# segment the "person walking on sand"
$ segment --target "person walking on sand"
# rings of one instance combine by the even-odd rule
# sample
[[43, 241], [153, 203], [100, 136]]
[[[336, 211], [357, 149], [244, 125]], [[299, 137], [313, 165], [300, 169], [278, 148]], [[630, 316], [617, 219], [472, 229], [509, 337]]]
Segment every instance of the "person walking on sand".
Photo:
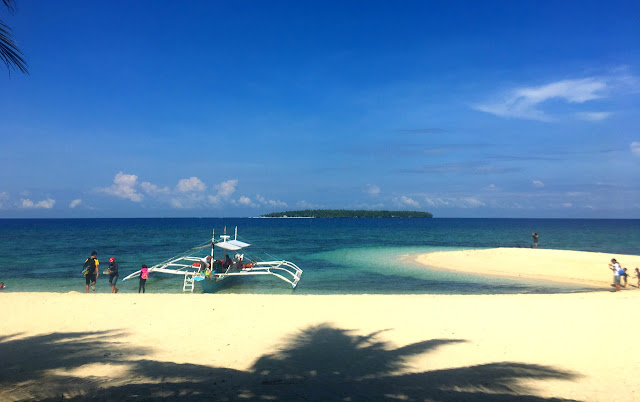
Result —
[[538, 239], [539, 237], [537, 233], [535, 232], [532, 233], [534, 248], [537, 248], [538, 246]]
[[119, 267], [117, 262], [116, 262], [114, 257], [110, 257], [109, 262], [109, 266], [107, 272], [109, 275], [109, 282], [111, 286], [112, 292], [110, 293], [118, 293], [119, 289], [116, 287], [118, 279], [119, 279]]
[[88, 270], [85, 275], [86, 289], [86, 293], [89, 293], [89, 286], [95, 292], [96, 288], [95, 287], [97, 279], [99, 275], [99, 262], [97, 258], [97, 252], [93, 251], [90, 256], [85, 262], [84, 269]]
[[146, 280], [147, 280], [149, 276], [148, 267], [144, 264], [142, 264], [140, 275], [139, 289], [138, 294], [142, 289], [142, 293], [145, 293], [146, 289], [145, 290]]
[[636, 279], [638, 280], [637, 287], [640, 288], [640, 270], [637, 266], [635, 269], [635, 274], [634, 278], [638, 278]]
[[609, 270], [610, 268], [613, 272], [614, 276], [614, 281], [613, 286], [615, 287], [615, 291], [619, 291], [621, 290], [620, 279], [622, 272], [624, 272], [619, 264], [616, 259], [612, 259], [610, 264], [609, 262]]
[[628, 277], [627, 268], [623, 268], [622, 272], [621, 273], [621, 279], [623, 280], [623, 284], [622, 286], [626, 288], [628, 283]]

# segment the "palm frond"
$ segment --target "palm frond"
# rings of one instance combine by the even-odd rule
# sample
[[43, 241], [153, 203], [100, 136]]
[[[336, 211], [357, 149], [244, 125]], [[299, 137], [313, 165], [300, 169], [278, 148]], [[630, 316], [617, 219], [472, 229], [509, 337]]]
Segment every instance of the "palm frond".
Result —
[[15, 11], [15, 1], [13, 0], [2, 0], [2, 2], [8, 10], [11, 13]]
[[[28, 75], [28, 69], [26, 61], [23, 59], [22, 54], [17, 45], [10, 35], [10, 28], [0, 21], [0, 59], [6, 65], [8, 69], [14, 68]], [[2, 0], [5, 4], [11, 0]]]

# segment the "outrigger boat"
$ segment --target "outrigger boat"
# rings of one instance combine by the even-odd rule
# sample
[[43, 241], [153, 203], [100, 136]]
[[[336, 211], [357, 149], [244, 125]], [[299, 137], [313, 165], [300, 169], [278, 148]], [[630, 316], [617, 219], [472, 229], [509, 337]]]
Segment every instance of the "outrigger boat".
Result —
[[[200, 282], [205, 292], [214, 288], [214, 284], [231, 277], [261, 275], [272, 275], [290, 284], [295, 289], [303, 272], [296, 264], [285, 260], [263, 261], [249, 260], [244, 258], [244, 254], [237, 253], [252, 245], [237, 239], [237, 226], [234, 238], [225, 234], [220, 236], [218, 240], [215, 239], [215, 231], [213, 231], [211, 242], [208, 242], [204, 245], [193, 248], [181, 255], [173, 257], [149, 268], [149, 273], [160, 273], [184, 276], [183, 291], [194, 292], [195, 282]], [[236, 252], [235, 257], [226, 261], [214, 259], [214, 248], [220, 248], [227, 251]], [[189, 254], [197, 254], [197, 251], [206, 249], [211, 248], [210, 256], [201, 257]], [[139, 277], [141, 271], [137, 271], [125, 277], [123, 281]]]

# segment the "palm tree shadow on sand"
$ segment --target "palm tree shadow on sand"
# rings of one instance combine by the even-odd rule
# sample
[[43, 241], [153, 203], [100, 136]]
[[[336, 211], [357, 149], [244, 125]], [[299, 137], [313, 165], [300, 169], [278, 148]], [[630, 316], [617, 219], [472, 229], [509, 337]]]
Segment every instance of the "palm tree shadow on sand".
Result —
[[[358, 401], [381, 400], [548, 400], [535, 395], [535, 391], [523, 385], [523, 380], [572, 380], [579, 375], [546, 366], [506, 362], [406, 374], [402, 372], [410, 358], [444, 347], [450, 347], [465, 341], [456, 339], [433, 339], [394, 349], [388, 342], [378, 340], [379, 331], [363, 336], [325, 324], [308, 328], [292, 336], [280, 351], [260, 357], [249, 371], [245, 371], [193, 364], [181, 364], [144, 359], [148, 350], [111, 342], [118, 339], [118, 332], [57, 333], [24, 338], [19, 335], [0, 337], [0, 358], [4, 364], [0, 369], [0, 399], [75, 400], [149, 400], [170, 399], [193, 400], [211, 399], [220, 400], [306, 400], [317, 401], [340, 400]], [[109, 365], [108, 370], [117, 373], [116, 377], [108, 379], [103, 375], [93, 376], [90, 366], [96, 363]]]

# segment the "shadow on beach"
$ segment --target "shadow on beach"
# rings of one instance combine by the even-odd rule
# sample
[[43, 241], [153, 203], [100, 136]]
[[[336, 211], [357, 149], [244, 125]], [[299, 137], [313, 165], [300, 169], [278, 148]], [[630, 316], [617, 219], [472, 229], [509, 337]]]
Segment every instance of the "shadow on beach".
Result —
[[[212, 399], [219, 400], [307, 400], [316, 401], [339, 400], [361, 401], [376, 400], [515, 400], [537, 401], [547, 399], [535, 396], [535, 390], [523, 385], [524, 380], [572, 380], [579, 375], [546, 366], [504, 362], [416, 373], [402, 374], [410, 358], [444, 347], [454, 347], [465, 340], [453, 339], [433, 339], [394, 349], [389, 343], [377, 340], [379, 332], [361, 336], [327, 325], [312, 326], [291, 336], [280, 351], [260, 357], [251, 369], [246, 371], [191, 364], [181, 364], [144, 359], [149, 350], [113, 342], [123, 334], [116, 331], [64, 333], [25, 337], [20, 334], [0, 337], [0, 399], [19, 400], [144, 400], [169, 399], [192, 400]], [[108, 380], [107, 373], [118, 374]]]

